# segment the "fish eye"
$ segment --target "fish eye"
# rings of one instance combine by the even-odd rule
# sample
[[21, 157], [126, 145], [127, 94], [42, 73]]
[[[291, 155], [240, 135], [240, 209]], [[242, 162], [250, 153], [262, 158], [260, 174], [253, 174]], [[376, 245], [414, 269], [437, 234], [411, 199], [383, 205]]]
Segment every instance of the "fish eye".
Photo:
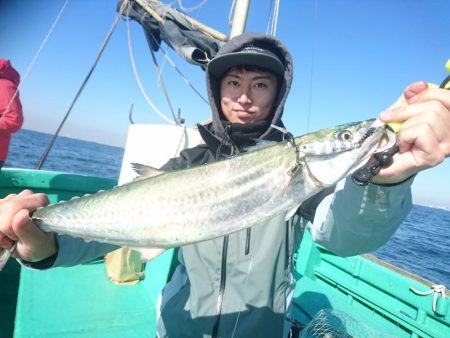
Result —
[[352, 137], [352, 132], [348, 130], [341, 131], [343, 132], [338, 133], [337, 138], [341, 141], [347, 141], [351, 139]]

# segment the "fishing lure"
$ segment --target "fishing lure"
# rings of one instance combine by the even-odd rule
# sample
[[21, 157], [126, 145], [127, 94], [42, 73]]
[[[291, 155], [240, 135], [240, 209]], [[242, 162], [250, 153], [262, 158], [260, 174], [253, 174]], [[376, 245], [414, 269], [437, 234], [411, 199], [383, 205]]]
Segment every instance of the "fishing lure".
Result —
[[360, 168], [355, 171], [351, 176], [354, 183], [360, 186], [364, 186], [369, 184], [373, 177], [377, 175], [382, 168], [386, 168], [392, 164], [394, 154], [398, 152], [399, 149], [396, 143], [396, 134], [392, 127], [386, 124], [386, 134], [388, 138], [388, 143], [378, 151], [373, 154], [373, 159]]

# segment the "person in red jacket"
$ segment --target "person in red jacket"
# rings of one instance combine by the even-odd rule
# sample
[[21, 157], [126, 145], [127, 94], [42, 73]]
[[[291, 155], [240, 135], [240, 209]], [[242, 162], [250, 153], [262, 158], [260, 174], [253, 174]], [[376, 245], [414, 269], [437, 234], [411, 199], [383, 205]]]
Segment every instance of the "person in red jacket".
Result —
[[22, 127], [23, 121], [23, 116], [22, 107], [17, 89], [20, 81], [20, 75], [11, 65], [9, 60], [0, 59], [0, 169], [6, 160], [10, 144], [11, 134], [17, 131]]

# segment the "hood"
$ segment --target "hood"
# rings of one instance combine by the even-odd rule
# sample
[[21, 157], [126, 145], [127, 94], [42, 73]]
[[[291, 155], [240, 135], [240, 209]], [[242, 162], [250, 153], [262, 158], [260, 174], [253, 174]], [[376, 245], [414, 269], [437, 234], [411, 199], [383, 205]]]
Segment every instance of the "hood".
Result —
[[1, 59], [0, 60], [0, 79], [4, 79], [12, 81], [16, 87], [18, 87], [20, 82], [20, 76], [18, 72], [12, 67], [9, 60]]
[[[281, 120], [283, 112], [283, 108], [291, 86], [293, 77], [293, 63], [291, 55], [285, 46], [278, 40], [271, 36], [254, 33], [246, 33], [237, 36], [225, 43], [215, 56], [216, 58], [223, 55], [239, 51], [248, 46], [264, 46], [274, 52], [282, 63], [284, 67], [284, 76], [281, 76], [281, 81], [279, 91], [274, 106], [273, 119], [268, 125], [267, 129], [261, 134], [260, 138], [267, 139], [273, 133], [274, 129], [270, 127], [270, 123], [282, 127], [284, 126]], [[220, 95], [220, 78], [216, 77], [207, 67], [206, 72], [206, 82], [209, 100], [212, 111], [212, 128], [215, 136], [222, 139], [226, 137], [225, 128], [221, 120]]]

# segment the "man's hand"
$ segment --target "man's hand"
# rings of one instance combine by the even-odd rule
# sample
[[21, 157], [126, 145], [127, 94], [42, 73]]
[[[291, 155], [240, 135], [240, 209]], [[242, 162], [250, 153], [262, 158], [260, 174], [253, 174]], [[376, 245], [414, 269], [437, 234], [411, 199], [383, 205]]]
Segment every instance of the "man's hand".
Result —
[[57, 252], [56, 244], [52, 233], [46, 233], [37, 228], [30, 218], [30, 213], [40, 207], [49, 204], [46, 194], [33, 194], [30, 190], [25, 190], [18, 194], [12, 194], [0, 200], [0, 248], [7, 249], [11, 248], [14, 242], [18, 242], [16, 248], [13, 254], [14, 257], [29, 261], [38, 261], [51, 256]]
[[376, 184], [398, 183], [419, 172], [437, 165], [450, 155], [450, 91], [438, 88], [430, 88], [426, 82], [416, 82], [407, 87], [402, 96], [394, 105], [380, 115], [380, 120], [386, 123], [393, 122], [402, 122], [397, 135], [397, 142], [399, 146], [399, 152], [395, 155], [393, 164], [387, 168], [381, 170], [379, 174], [371, 181]]

